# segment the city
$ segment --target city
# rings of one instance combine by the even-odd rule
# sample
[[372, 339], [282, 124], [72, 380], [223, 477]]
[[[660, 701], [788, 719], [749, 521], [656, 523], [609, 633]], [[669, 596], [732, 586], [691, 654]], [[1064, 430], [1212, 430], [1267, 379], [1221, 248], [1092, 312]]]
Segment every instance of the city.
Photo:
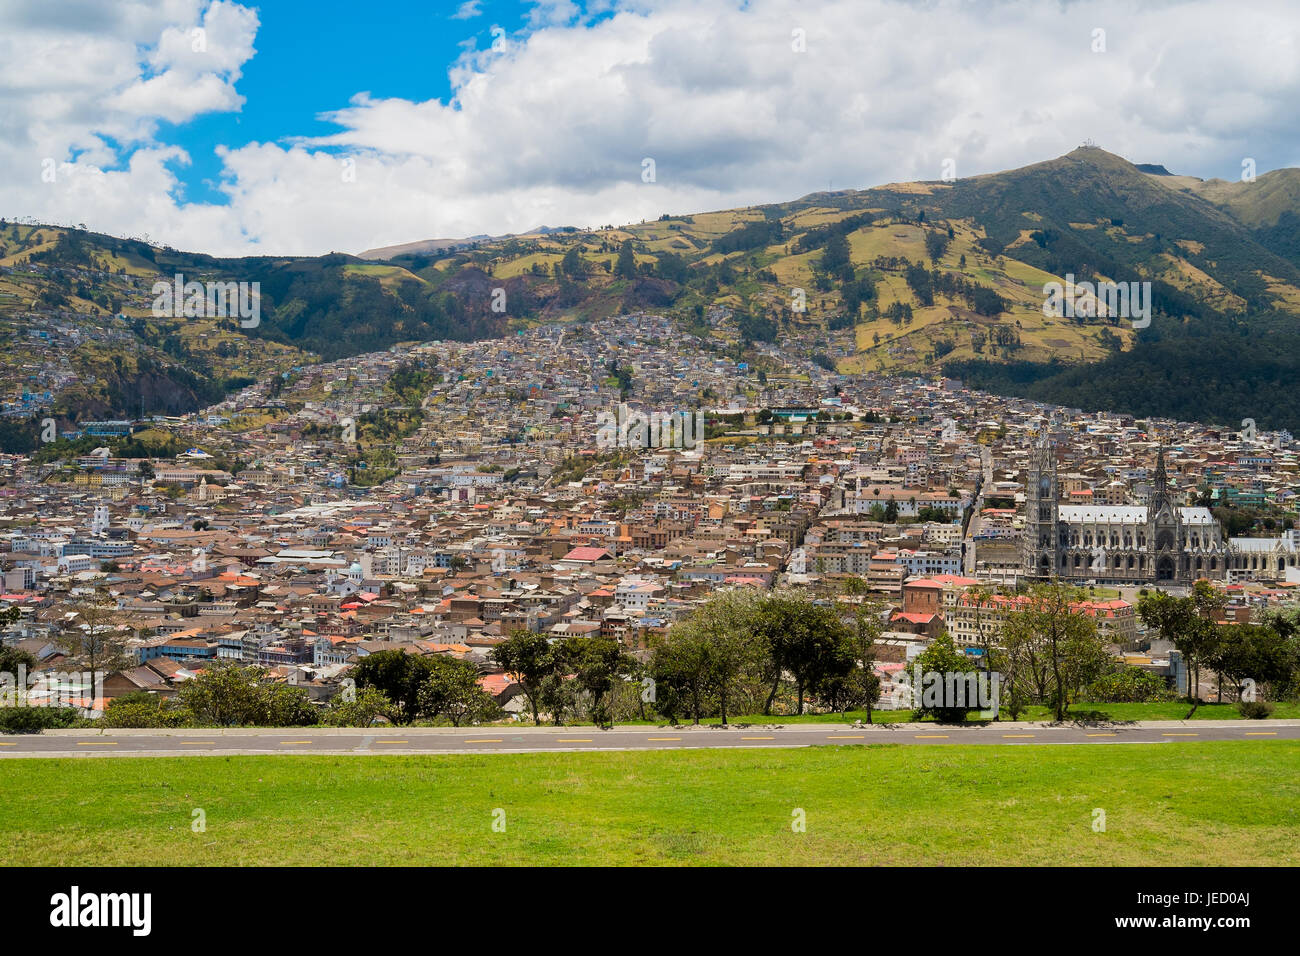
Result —
[[[90, 423], [61, 440], [122, 438], [164, 429], [188, 449], [173, 460], [117, 457], [107, 446], [44, 464], [14, 455], [4, 460], [4, 603], [15, 612], [4, 642], [35, 654], [34, 674], [60, 671], [86, 622], [67, 612], [89, 598], [112, 613], [113, 673], [105, 675], [102, 699], [77, 701], [95, 712], [140, 689], [169, 696], [210, 661], [254, 664], [323, 703], [338, 693], [351, 665], [372, 652], [395, 648], [470, 661], [505, 712], [520, 712], [522, 688], [489, 659], [489, 650], [519, 628], [552, 637], [601, 635], [643, 656], [674, 626], [717, 592], [799, 589], [834, 598], [855, 578], [879, 606], [882, 668], [906, 663], [944, 630], [959, 648], [977, 648], [1015, 607], [1012, 595], [1029, 582], [1055, 577], [1087, 591], [1077, 610], [1093, 618], [1115, 657], [1188, 689], [1179, 654], [1135, 613], [1140, 595], [1157, 586], [1179, 595], [1204, 578], [1221, 598], [1220, 618], [1239, 621], [1294, 604], [1300, 580], [1300, 531], [1294, 527], [1300, 453], [1291, 435], [1084, 412], [973, 392], [957, 382], [843, 377], [770, 349], [762, 378], [696, 343], [664, 348], [674, 331], [663, 317], [632, 314], [577, 330], [545, 327], [495, 342], [422, 344], [307, 368], [271, 397], [258, 386], [193, 414], [169, 419]], [[694, 448], [598, 446], [598, 416], [621, 403], [634, 410], [692, 407], [703, 397], [706, 438]], [[396, 408], [393, 375], [421, 382], [414, 424], [346, 474], [345, 430], [368, 440], [368, 417]], [[41, 685], [28, 699], [69, 697], [68, 688]], [[1208, 673], [1199, 695], [1222, 700], [1224, 688]], [[609, 372], [613, 364], [634, 370], [626, 390]], [[1226, 529], [1216, 514], [1251, 526]]]

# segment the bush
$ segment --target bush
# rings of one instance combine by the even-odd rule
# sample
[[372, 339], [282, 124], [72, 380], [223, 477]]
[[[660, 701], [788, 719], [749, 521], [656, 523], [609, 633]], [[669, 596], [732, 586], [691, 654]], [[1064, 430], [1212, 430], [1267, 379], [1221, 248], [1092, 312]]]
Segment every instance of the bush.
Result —
[[1087, 688], [1086, 699], [1094, 702], [1105, 703], [1116, 703], [1170, 701], [1177, 699], [1177, 694], [1167, 687], [1164, 678], [1132, 665], [1123, 667], [1101, 677]]
[[266, 683], [266, 668], [228, 663], [217, 663], [207, 668], [194, 678], [183, 684], [178, 695], [179, 703], [204, 724], [219, 726], [304, 726], [316, 723], [317, 715], [304, 689]]
[[196, 726], [197, 722], [192, 711], [182, 706], [172, 705], [163, 697], [145, 692], [139, 692], [110, 700], [98, 725], [107, 728], [175, 728]]
[[326, 725], [340, 727], [370, 727], [379, 719], [392, 723], [397, 722], [393, 719], [397, 714], [398, 708], [380, 691], [373, 687], [361, 687], [356, 689], [354, 699], [348, 700], [343, 691], [336, 695], [321, 716], [321, 722]]
[[301, 688], [283, 685], [269, 685], [265, 690], [265, 722], [268, 726], [283, 727], [310, 726], [317, 723], [319, 715], [318, 709], [311, 703], [307, 692]]
[[12, 734], [21, 733], [37, 733], [46, 729], [59, 729], [72, 727], [81, 722], [81, 714], [73, 707], [22, 707], [0, 707], [0, 733]]
[[[923, 675], [922, 686], [913, 688], [914, 700], [914, 719], [921, 719], [929, 714], [941, 723], [960, 723], [965, 721], [969, 712], [981, 709], [976, 701], [965, 699], [965, 706], [944, 700], [946, 687], [951, 677], [963, 683], [968, 675], [979, 675], [980, 668], [973, 658], [955, 649], [951, 636], [945, 632], [935, 639], [914, 661], [914, 669]], [[932, 696], [940, 703], [931, 701]]]
[[1243, 717], [1250, 719], [1264, 719], [1268, 717], [1272, 714], [1274, 708], [1272, 704], [1264, 701], [1242, 701], [1237, 704], [1237, 708]]

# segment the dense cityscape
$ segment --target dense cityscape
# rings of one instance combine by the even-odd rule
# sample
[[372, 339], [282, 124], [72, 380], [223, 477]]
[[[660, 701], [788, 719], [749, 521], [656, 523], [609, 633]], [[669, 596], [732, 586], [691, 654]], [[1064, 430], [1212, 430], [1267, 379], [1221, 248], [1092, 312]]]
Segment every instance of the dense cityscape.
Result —
[[[1300, 578], [1300, 533], [1293, 526], [1300, 462], [1292, 435], [1082, 412], [973, 392], [957, 381], [841, 376], [768, 347], [756, 369], [704, 349], [660, 316], [639, 313], [577, 329], [543, 326], [500, 341], [422, 344], [294, 370], [190, 416], [88, 423], [57, 438], [89, 448], [74, 457], [10, 456], [4, 461], [3, 602], [11, 611], [3, 642], [35, 656], [28, 700], [75, 698], [91, 714], [140, 689], [169, 696], [215, 661], [266, 667], [268, 679], [304, 688], [322, 705], [338, 693], [358, 660], [385, 649], [473, 662], [481, 686], [510, 714], [523, 710], [522, 688], [488, 653], [519, 628], [552, 638], [602, 636], [643, 659], [673, 626], [719, 591], [801, 589], [834, 599], [852, 577], [863, 581], [881, 619], [877, 668], [888, 707], [898, 672], [943, 631], [971, 650], [1016, 607], [1017, 588], [1054, 576], [1084, 589], [1075, 612], [1093, 618], [1115, 657], [1186, 687], [1177, 652], [1134, 613], [1140, 594], [1157, 585], [1180, 594], [1201, 578], [1222, 594], [1221, 617], [1237, 621], [1292, 601]], [[76, 607], [89, 600], [112, 615], [101, 699], [40, 678], [70, 671], [89, 626]], [[706, 438], [659, 446], [626, 419], [681, 410], [702, 412]], [[164, 429], [188, 449], [168, 458], [118, 457], [110, 444]], [[602, 443], [598, 418], [623, 406], [622, 434]]]

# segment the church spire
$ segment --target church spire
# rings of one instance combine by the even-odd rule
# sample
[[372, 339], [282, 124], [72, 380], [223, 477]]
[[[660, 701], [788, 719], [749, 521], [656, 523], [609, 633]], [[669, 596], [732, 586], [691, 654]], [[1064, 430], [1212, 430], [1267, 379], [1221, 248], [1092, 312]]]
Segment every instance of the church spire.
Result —
[[1156, 495], [1162, 497], [1167, 494], [1168, 486], [1168, 480], [1165, 462], [1165, 450], [1162, 443], [1158, 451], [1157, 464], [1154, 479], [1154, 488]]

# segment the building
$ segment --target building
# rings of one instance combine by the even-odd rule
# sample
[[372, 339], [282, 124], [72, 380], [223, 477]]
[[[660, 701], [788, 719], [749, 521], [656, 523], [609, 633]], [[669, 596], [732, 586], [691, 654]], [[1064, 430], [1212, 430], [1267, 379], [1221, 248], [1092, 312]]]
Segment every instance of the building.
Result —
[[1169, 488], [1163, 448], [1159, 453], [1148, 505], [1060, 505], [1055, 452], [1045, 439], [1032, 455], [1026, 481], [1026, 514], [1023, 538], [1023, 570], [1026, 577], [1040, 579], [1058, 578], [1066, 582], [1121, 585], [1156, 584], [1188, 586], [1199, 578], [1224, 579], [1230, 563], [1229, 548], [1219, 524], [1208, 508], [1177, 506]]

